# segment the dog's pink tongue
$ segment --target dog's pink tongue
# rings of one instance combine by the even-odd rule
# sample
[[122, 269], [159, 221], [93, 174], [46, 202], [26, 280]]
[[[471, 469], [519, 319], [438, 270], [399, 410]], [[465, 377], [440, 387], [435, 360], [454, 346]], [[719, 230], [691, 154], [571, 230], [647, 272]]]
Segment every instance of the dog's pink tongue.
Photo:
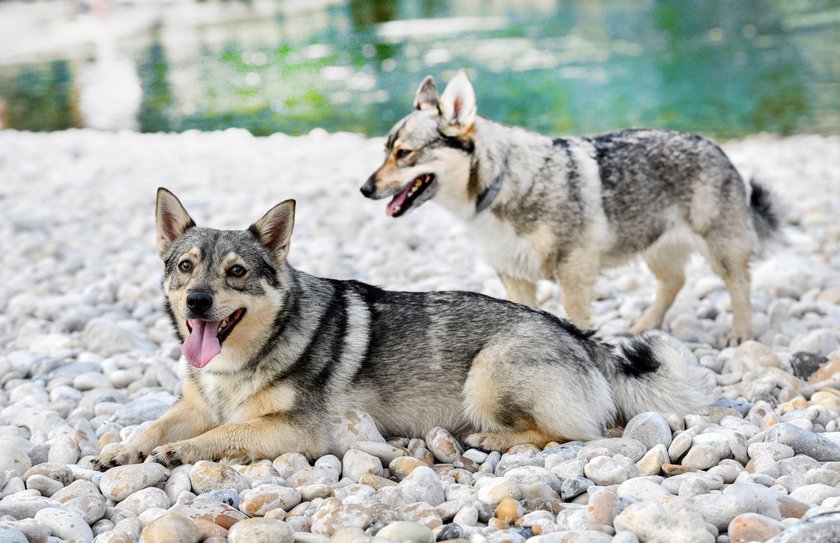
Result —
[[411, 184], [392, 199], [387, 206], [386, 211], [387, 216], [393, 216], [397, 212], [397, 208], [403, 204], [407, 198], [411, 186]]
[[190, 320], [189, 323], [192, 329], [190, 334], [183, 343], [182, 352], [189, 363], [196, 368], [201, 368], [205, 366], [216, 356], [221, 352], [221, 347], [217, 335], [218, 328], [220, 321], [212, 321]]

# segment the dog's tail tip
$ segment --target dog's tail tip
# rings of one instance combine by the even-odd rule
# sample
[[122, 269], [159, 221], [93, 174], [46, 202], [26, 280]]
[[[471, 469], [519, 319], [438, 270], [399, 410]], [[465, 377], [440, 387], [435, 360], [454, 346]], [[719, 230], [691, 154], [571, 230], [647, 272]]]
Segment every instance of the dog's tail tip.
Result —
[[782, 212], [773, 193], [754, 178], [750, 180], [750, 200], [749, 204], [753, 224], [760, 241], [765, 242], [773, 239], [779, 234], [783, 220]]
[[644, 411], [654, 411], [665, 413], [686, 414], [695, 412], [712, 403], [715, 399], [694, 354], [680, 342], [664, 334], [645, 334], [622, 343], [616, 349], [617, 369], [616, 398], [620, 414], [627, 420]]

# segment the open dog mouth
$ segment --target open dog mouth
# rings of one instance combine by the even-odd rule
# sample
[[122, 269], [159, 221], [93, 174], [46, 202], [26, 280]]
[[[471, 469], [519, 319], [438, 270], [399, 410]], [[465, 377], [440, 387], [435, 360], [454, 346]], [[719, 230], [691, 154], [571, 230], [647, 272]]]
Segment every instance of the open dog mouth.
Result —
[[393, 217], [398, 217], [406, 213], [421, 194], [432, 184], [435, 179], [435, 174], [422, 174], [406, 185], [389, 203], [386, 210], [387, 215]]
[[205, 366], [216, 356], [221, 352], [221, 344], [230, 334], [234, 328], [244, 317], [246, 310], [240, 307], [224, 320], [209, 320], [187, 319], [187, 327], [190, 333], [183, 343], [182, 352], [189, 363], [196, 368], [201, 368]]

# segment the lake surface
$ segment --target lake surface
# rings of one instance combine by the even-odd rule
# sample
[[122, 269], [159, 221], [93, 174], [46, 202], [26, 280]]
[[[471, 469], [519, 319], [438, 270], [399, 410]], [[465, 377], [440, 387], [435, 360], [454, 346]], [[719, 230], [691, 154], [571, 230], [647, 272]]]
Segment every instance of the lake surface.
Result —
[[77, 126], [148, 131], [214, 130], [240, 126], [260, 136], [280, 131], [299, 135], [315, 128], [380, 135], [410, 109], [415, 89], [425, 75], [434, 74], [440, 87], [460, 66], [467, 69], [475, 85], [480, 115], [550, 134], [590, 134], [621, 127], [640, 126], [680, 129], [728, 139], [755, 133], [840, 133], [840, 2], [787, 0], [533, 1], [522, 2], [429, 0], [392, 2], [369, 0], [302, 2], [180, 2], [166, 8], [113, 5], [107, 14], [64, 12], [46, 18], [17, 10], [22, 37], [41, 27], [44, 37], [71, 35], [53, 48], [7, 35], [0, 43], [7, 53], [0, 63], [0, 108], [4, 126], [32, 130], [51, 130]]

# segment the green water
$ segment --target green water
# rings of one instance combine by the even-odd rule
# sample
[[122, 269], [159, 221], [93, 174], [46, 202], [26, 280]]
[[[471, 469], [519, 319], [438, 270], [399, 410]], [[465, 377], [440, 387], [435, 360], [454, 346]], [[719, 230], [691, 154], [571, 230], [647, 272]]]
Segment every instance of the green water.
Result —
[[[121, 52], [134, 60], [143, 97], [137, 113], [140, 131], [214, 130], [240, 126], [260, 136], [279, 131], [299, 135], [315, 127], [380, 135], [409, 110], [416, 87], [425, 74], [434, 74], [440, 84], [460, 66], [467, 69], [474, 81], [480, 114], [549, 134], [590, 134], [621, 127], [642, 126], [681, 129], [726, 139], [757, 133], [840, 133], [840, 3], [836, 0], [726, 0], [499, 2], [429, 0], [395, 2], [357, 0], [285, 16], [282, 11], [227, 25], [191, 28], [188, 47], [168, 39], [165, 26], [118, 44]], [[0, 97], [6, 104], [6, 125], [19, 129], [50, 130], [82, 125], [77, 105], [79, 68], [97, 59], [92, 54], [0, 68]]]

